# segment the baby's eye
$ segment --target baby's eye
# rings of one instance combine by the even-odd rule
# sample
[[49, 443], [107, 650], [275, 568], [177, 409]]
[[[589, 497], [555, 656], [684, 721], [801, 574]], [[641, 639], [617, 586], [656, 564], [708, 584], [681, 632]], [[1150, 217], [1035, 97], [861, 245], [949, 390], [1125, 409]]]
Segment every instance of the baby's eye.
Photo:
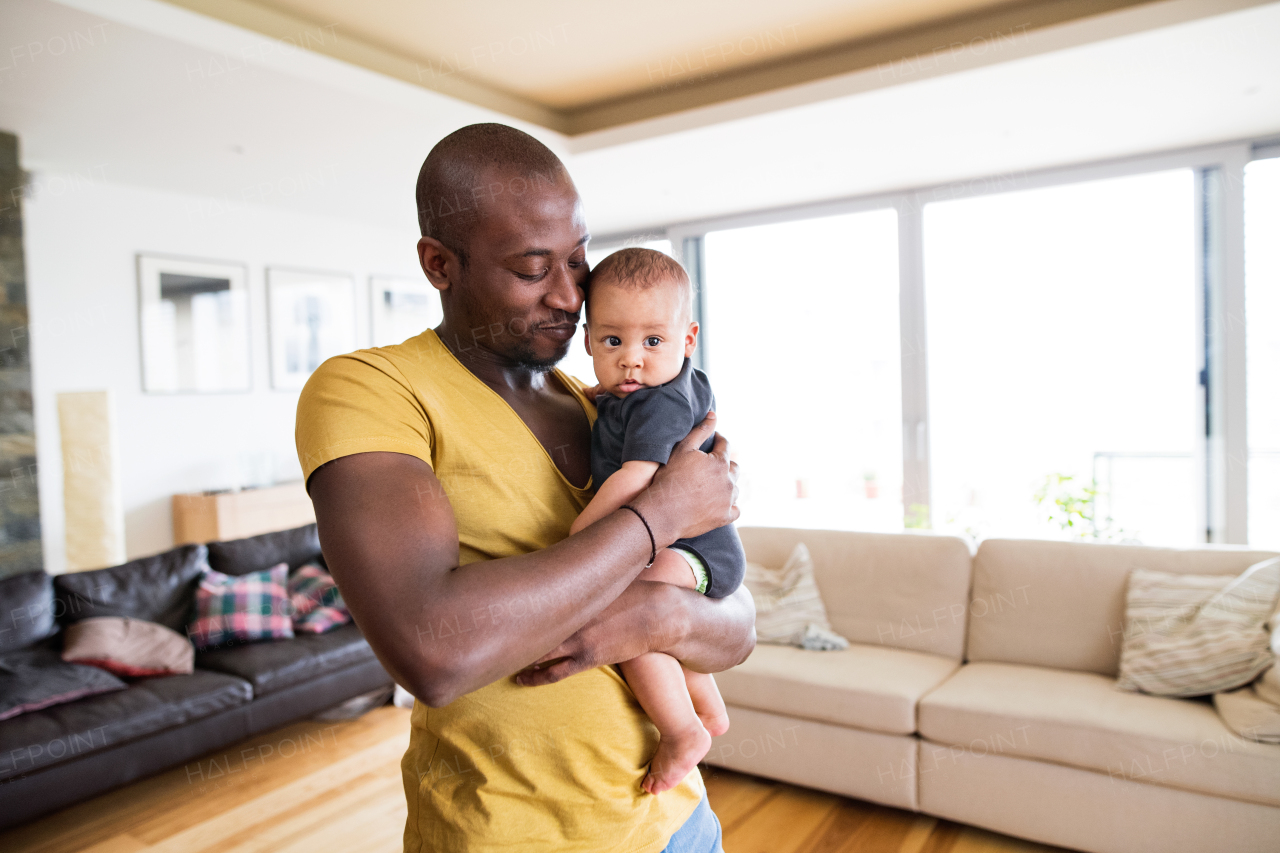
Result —
[[645, 341], [645, 345], [651, 347], [658, 347], [661, 343], [661, 338], [654, 336], [649, 336]]
[[619, 337], [615, 336], [607, 336], [604, 341], [606, 345], [614, 347], [619, 346], [621, 342]]

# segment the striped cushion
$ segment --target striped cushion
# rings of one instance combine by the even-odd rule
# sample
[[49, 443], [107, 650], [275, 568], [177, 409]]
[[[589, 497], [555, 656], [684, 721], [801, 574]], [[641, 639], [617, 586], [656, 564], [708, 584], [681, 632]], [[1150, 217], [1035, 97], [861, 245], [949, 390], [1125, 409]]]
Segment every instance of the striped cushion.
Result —
[[205, 649], [232, 643], [293, 637], [291, 614], [292, 606], [286, 589], [288, 570], [288, 563], [281, 563], [270, 569], [234, 577], [212, 570], [206, 571], [197, 590], [195, 619], [188, 627], [188, 633], [197, 649]]
[[1266, 625], [1280, 596], [1280, 557], [1253, 565], [1238, 577], [1183, 575], [1136, 569], [1130, 574], [1118, 686], [1123, 689], [1168, 696], [1197, 696], [1231, 690], [1251, 682], [1274, 662]]
[[747, 562], [744, 583], [752, 594], [756, 608], [756, 629], [758, 642], [792, 645], [815, 650], [847, 649], [848, 641], [832, 631], [814, 575], [813, 561], [807, 548], [802, 541], [796, 545], [787, 562], [781, 569], [770, 569], [751, 562]]

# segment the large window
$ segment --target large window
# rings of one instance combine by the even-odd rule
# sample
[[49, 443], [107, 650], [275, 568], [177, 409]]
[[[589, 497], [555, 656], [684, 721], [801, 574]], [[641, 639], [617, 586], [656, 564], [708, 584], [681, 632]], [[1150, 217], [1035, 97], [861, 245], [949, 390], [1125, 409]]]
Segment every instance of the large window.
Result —
[[893, 209], [707, 233], [704, 242], [706, 283], [703, 296], [707, 333], [707, 367], [717, 398], [719, 423], [742, 467], [740, 524], [871, 530], [901, 530], [903, 523], [897, 219]]
[[1248, 531], [1251, 546], [1280, 550], [1280, 158], [1250, 162], [1245, 171], [1245, 231], [1247, 355], [1248, 505]]
[[973, 537], [1081, 538], [1177, 547], [1213, 542], [1245, 544], [1280, 550], [1280, 238], [1280, 159], [1262, 159], [1275, 148], [1233, 143], [1019, 176], [1000, 176], [798, 209], [790, 214], [757, 213], [667, 226], [663, 249], [687, 256], [700, 283], [701, 357], [717, 392], [720, 423], [741, 465], [741, 524], [889, 531], [918, 526]]
[[1044, 538], [1083, 535], [1164, 545], [1191, 545], [1204, 539], [1196, 515], [1201, 476], [1193, 457], [1202, 399], [1198, 387], [1193, 175], [1186, 169], [929, 204], [924, 212], [924, 260], [927, 327], [932, 527], [948, 532]]

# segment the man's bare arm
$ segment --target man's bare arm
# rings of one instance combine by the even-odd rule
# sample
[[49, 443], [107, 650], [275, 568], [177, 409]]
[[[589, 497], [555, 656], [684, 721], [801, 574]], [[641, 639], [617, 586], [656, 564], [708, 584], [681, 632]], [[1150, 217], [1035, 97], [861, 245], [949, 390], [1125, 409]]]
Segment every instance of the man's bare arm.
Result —
[[[425, 703], [438, 707], [540, 660], [624, 593], [649, 559], [649, 534], [633, 513], [619, 512], [543, 551], [459, 567], [458, 537], [452, 506], [430, 467], [414, 457], [393, 453], [362, 453], [332, 461], [312, 474], [309, 483], [326, 560], [358, 624], [391, 674]], [[724, 438], [718, 438], [711, 455], [696, 450], [714, 429], [714, 416], [708, 416], [673, 453], [673, 459], [633, 503], [649, 523], [659, 548], [730, 522], [738, 515], [732, 504], [735, 490]]]

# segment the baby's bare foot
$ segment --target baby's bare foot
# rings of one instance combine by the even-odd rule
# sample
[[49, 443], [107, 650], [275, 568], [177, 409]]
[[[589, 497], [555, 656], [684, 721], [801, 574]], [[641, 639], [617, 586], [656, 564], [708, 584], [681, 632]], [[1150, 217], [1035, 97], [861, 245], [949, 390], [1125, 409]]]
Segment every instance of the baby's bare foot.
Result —
[[642, 787], [647, 793], [656, 794], [672, 788], [681, 782], [706, 754], [711, 746], [711, 736], [699, 720], [684, 731], [674, 734], [663, 734], [647, 775], [642, 783]]

